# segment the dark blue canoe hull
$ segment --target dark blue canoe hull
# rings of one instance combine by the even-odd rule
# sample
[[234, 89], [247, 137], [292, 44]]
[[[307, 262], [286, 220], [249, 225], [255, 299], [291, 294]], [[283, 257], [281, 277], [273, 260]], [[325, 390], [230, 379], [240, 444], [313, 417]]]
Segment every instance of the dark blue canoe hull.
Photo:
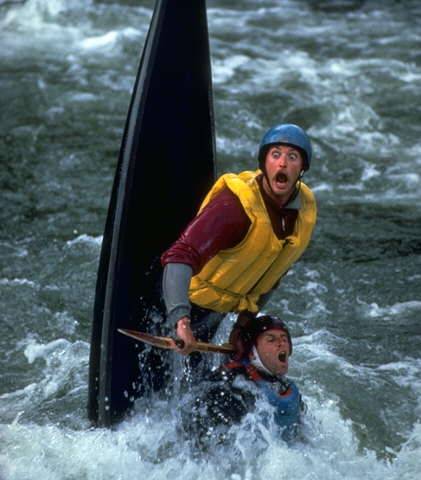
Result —
[[161, 309], [159, 287], [161, 272], [159, 257], [179, 235], [182, 230], [193, 216], [215, 177], [215, 150], [211, 71], [205, 0], [158, 0], [144, 47], [129, 109], [106, 222], [97, 281], [91, 345], [89, 384], [88, 415], [92, 422], [100, 426], [108, 426], [123, 417], [133, 404], [133, 399], [143, 394], [152, 385], [160, 389], [165, 382], [155, 357], [138, 357], [143, 347], [117, 332], [118, 328], [157, 331], [152, 316]]

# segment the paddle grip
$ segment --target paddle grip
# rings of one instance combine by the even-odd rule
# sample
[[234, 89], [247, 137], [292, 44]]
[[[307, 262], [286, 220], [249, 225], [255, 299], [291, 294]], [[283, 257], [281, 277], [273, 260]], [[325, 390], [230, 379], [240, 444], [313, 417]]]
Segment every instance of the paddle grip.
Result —
[[181, 349], [183, 349], [185, 345], [185, 342], [181, 339], [177, 339], [179, 338], [175, 339], [174, 340], [174, 341], [177, 347]]

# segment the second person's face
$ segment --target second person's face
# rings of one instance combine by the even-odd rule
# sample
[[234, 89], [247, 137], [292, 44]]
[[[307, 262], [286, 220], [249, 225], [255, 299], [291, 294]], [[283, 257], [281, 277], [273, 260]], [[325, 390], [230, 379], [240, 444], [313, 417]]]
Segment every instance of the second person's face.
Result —
[[256, 344], [256, 348], [260, 358], [266, 368], [271, 371], [275, 375], [283, 375], [287, 373], [288, 369], [288, 358], [290, 354], [290, 348], [287, 334], [283, 330], [275, 329], [269, 329], [258, 336]]

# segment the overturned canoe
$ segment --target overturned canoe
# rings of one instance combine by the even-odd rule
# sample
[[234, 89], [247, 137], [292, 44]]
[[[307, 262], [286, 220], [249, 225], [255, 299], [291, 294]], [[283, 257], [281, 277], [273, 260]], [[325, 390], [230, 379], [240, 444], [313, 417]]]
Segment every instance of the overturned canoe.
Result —
[[108, 426], [122, 417], [132, 405], [133, 399], [146, 392], [145, 384], [159, 386], [163, 379], [153, 356], [143, 358], [141, 368], [139, 362], [140, 346], [117, 332], [118, 328], [135, 329], [158, 333], [154, 316], [157, 311], [162, 311], [159, 287], [161, 272], [159, 256], [177, 237], [194, 214], [215, 177], [214, 162], [215, 150], [211, 71], [205, 0], [157, 0], [149, 31], [140, 62], [127, 119], [112, 191], [104, 234], [97, 280], [91, 344], [89, 383], [88, 415], [92, 422], [100, 426]]

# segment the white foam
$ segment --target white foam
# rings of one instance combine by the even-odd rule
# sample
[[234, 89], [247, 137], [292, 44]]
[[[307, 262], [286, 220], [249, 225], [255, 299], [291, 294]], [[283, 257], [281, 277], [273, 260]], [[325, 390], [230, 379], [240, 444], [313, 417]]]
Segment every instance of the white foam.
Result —
[[117, 31], [111, 31], [99, 36], [84, 38], [80, 43], [81, 48], [88, 50], [94, 50], [99, 49], [110, 48], [114, 47], [117, 42], [119, 35]]
[[313, 192], [329, 192], [333, 191], [333, 187], [331, 184], [324, 182], [321, 183], [312, 185], [311, 189], [312, 189]]
[[407, 150], [408, 156], [412, 157], [417, 163], [421, 163], [421, 143], [416, 143], [409, 147], [407, 147]]
[[408, 312], [421, 311], [421, 301], [414, 300], [414, 301], [403, 302], [394, 304], [390, 306], [385, 306], [381, 307], [375, 302], [368, 304], [364, 304], [364, 302], [360, 302], [363, 306], [365, 314], [369, 317], [372, 318], [387, 317], [401, 315]]
[[421, 451], [421, 422], [416, 422], [410, 436], [403, 446], [398, 454], [393, 466], [393, 470], [395, 474], [394, 479], [398, 480], [403, 479], [413, 480], [419, 478]]
[[356, 182], [358, 183], [343, 184], [338, 186], [338, 189], [342, 191], [356, 191], [360, 192], [364, 190], [364, 186], [362, 182]]
[[0, 279], [0, 285], [17, 286], [28, 286], [34, 288], [39, 288], [39, 285], [32, 281], [27, 279], [15, 278], [13, 279], [4, 278]]
[[415, 412], [420, 420], [421, 421], [421, 358], [411, 358], [407, 356], [398, 361], [389, 363], [378, 366], [376, 370], [379, 372], [389, 372], [393, 378], [394, 382], [401, 387], [412, 391], [418, 403]]
[[230, 154], [238, 156], [242, 154], [250, 158], [250, 169], [256, 169], [255, 151], [256, 147], [255, 142], [249, 139], [245, 138], [239, 138], [233, 139], [220, 135], [216, 140], [217, 150], [226, 154]]
[[6, 241], [0, 241], [0, 246], [2, 250], [1, 255], [13, 257], [18, 257], [22, 258], [27, 256], [29, 252], [28, 252], [27, 248], [16, 245], [14, 241], [10, 243]]
[[[92, 0], [72, 0], [72, 2], [68, 2], [64, 0], [26, 0], [8, 11], [4, 19], [0, 21], [0, 27], [5, 28], [13, 27], [23, 31], [30, 32], [38, 37], [36, 43], [31, 35], [28, 39], [29, 32], [17, 41], [14, 41], [14, 46], [24, 45], [30, 42], [32, 46], [39, 42], [43, 43], [42, 40], [56, 40], [56, 44], [62, 46], [76, 39], [79, 34], [79, 28], [71, 25], [60, 25], [60, 16], [73, 9], [87, 8], [92, 2]], [[54, 43], [50, 43], [49, 48], [54, 47]], [[13, 41], [13, 37], [9, 40]]]
[[[121, 46], [126, 40], [137, 41], [139, 37], [144, 36], [147, 26], [146, 22], [140, 24], [139, 29], [125, 25], [121, 29], [103, 30], [89, 18], [100, 18], [102, 10], [106, 13], [107, 8], [101, 4], [94, 4], [92, 0], [74, 0], [70, 2], [63, 0], [27, 0], [7, 11], [6, 17], [0, 20], [0, 28], [5, 32], [2, 36], [2, 41], [4, 48], [1, 55], [8, 56], [9, 51], [13, 52], [14, 56], [27, 55], [29, 50], [35, 56], [40, 52], [44, 57], [46, 49], [49, 53], [58, 52], [60, 56], [75, 62], [76, 57], [91, 55], [93, 51], [104, 56], [121, 56]], [[135, 10], [137, 14], [150, 16], [150, 10], [140, 7]], [[16, 31], [20, 32], [20, 35], [16, 35]]]
[[53, 317], [53, 321], [57, 329], [64, 334], [70, 335], [74, 334], [79, 323], [70, 313], [66, 311], [56, 312]]
[[163, 479], [168, 478], [179, 478], [195, 480], [200, 477], [216, 480], [230, 478], [261, 479], [304, 478], [351, 479], [369, 475], [373, 479], [383, 479], [390, 467], [383, 461], [377, 460], [373, 452], [359, 452], [358, 443], [353, 434], [351, 422], [342, 419], [336, 402], [311, 400], [309, 406], [314, 415], [307, 420], [308, 429], [312, 436], [308, 445], [299, 444], [290, 449], [277, 435], [275, 431], [258, 424], [256, 414], [247, 415], [243, 427], [235, 427], [234, 445], [238, 448], [239, 457], [231, 457], [230, 447], [225, 448], [221, 456], [199, 459], [193, 459], [188, 449], [176, 436], [174, 419], [166, 414], [149, 418], [140, 415], [112, 430], [96, 429], [78, 431], [53, 425], [25, 425], [18, 422], [0, 427], [7, 455], [3, 459], [8, 480], [32, 479], [83, 478], [89, 480], [118, 478], [123, 480], [132, 478], [134, 471], [139, 478]]
[[49, 355], [53, 352], [57, 350], [57, 348], [62, 349], [66, 347], [68, 343], [65, 339], [60, 339], [49, 343], [50, 344], [39, 344], [32, 342], [26, 347], [24, 353], [29, 363], [33, 363], [37, 358], [43, 358], [45, 361]]
[[294, 448], [286, 448], [280, 443], [272, 442], [267, 450], [259, 460], [258, 466], [259, 478], [278, 479], [302, 478], [335, 480], [340, 479], [356, 479], [367, 475], [372, 479], [382, 479], [388, 471], [388, 466], [385, 462], [376, 460], [375, 453], [368, 451], [358, 452], [358, 444], [353, 433], [351, 422], [341, 418], [337, 403], [328, 399], [321, 402], [312, 400], [307, 404], [314, 416], [309, 429], [310, 436], [309, 445], [304, 445]]
[[92, 102], [96, 100], [97, 100], [97, 95], [95, 95], [91, 93], [82, 92], [79, 92], [72, 94], [69, 96], [69, 100], [73, 103], [78, 102], [84, 103], [85, 102]]
[[50, 18], [55, 17], [65, 9], [66, 2], [62, 0], [27, 0], [22, 2], [13, 9], [9, 10], [4, 20], [4, 26], [12, 23], [26, 24], [33, 20], [33, 26], [39, 25], [45, 17]]
[[231, 79], [239, 67], [240, 67], [248, 63], [250, 60], [249, 58], [243, 55], [235, 55], [222, 59], [216, 59], [212, 62], [213, 80], [215, 84], [221, 83], [226, 83], [230, 79]]
[[85, 371], [88, 364], [89, 346], [86, 342], [78, 341], [73, 343], [65, 339], [59, 339], [43, 344], [31, 336], [18, 343], [20, 348], [24, 347], [24, 353], [29, 365], [41, 362], [34, 370], [35, 381], [24, 387], [15, 391], [6, 393], [0, 396], [0, 413], [3, 418], [15, 417], [20, 411], [38, 411], [46, 401], [54, 401], [64, 395], [70, 395], [70, 392], [81, 387], [86, 391], [86, 384]]
[[380, 176], [380, 172], [376, 167], [375, 165], [370, 164], [366, 164], [362, 173], [362, 174], [361, 178], [364, 182], [372, 179], [373, 178]]
[[[303, 390], [309, 413], [305, 420], [304, 431], [307, 441], [288, 447], [280, 438], [276, 429], [261, 423], [259, 414], [267, 415], [267, 405], [258, 402], [257, 411], [247, 415], [242, 425], [233, 427], [233, 445], [237, 447], [237, 456], [232, 455], [231, 446], [226, 447], [217, 455], [194, 459], [187, 445], [177, 435], [177, 399], [155, 402], [149, 413], [139, 412], [113, 429], [75, 429], [53, 424], [22, 423], [21, 412], [36, 398], [40, 385], [32, 384], [21, 392], [28, 401], [17, 404], [15, 420], [8, 425], [0, 425], [0, 434], [3, 440], [2, 451], [3, 473], [8, 480], [29, 480], [67, 478], [83, 478], [87, 480], [130, 479], [135, 471], [138, 477], [162, 480], [169, 478], [195, 479], [204, 477], [213, 480], [237, 479], [324, 478], [334, 480], [341, 478], [352, 480], [365, 477], [375, 480], [398, 479], [401, 474], [414, 471], [419, 464], [421, 429], [416, 424], [401, 452], [390, 451], [397, 460], [388, 462], [377, 458], [375, 452], [361, 449], [353, 430], [352, 422], [343, 418], [340, 412], [339, 400], [327, 396], [316, 383], [312, 390]], [[297, 356], [315, 358], [348, 375], [354, 368], [332, 353], [324, 346], [337, 338], [325, 329], [300, 338], [297, 344]], [[62, 338], [42, 345], [32, 340], [24, 351], [29, 361], [47, 360], [69, 350], [70, 344]], [[44, 399], [60, 389], [62, 370], [42, 390]], [[74, 360], [67, 356], [60, 361], [70, 366]], [[408, 366], [389, 364], [389, 368], [399, 369]], [[9, 397], [9, 406], [17, 401], [16, 397]]]
[[413, 173], [388, 174], [388, 179], [395, 183], [399, 182], [403, 183], [406, 187], [411, 188], [419, 187], [420, 181], [420, 175], [412, 172]]
[[94, 237], [86, 234], [81, 234], [75, 238], [66, 242], [66, 245], [70, 247], [75, 246], [73, 245], [86, 244], [91, 245], [96, 247], [100, 247], [102, 243], [103, 239], [102, 235]]

